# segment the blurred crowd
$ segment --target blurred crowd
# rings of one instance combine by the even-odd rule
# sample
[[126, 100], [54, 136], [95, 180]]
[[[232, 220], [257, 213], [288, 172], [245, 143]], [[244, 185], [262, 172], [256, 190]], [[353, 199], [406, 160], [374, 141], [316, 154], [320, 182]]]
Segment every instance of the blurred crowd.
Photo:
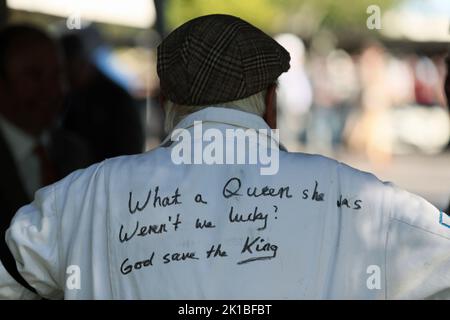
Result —
[[290, 51], [292, 60], [292, 70], [280, 78], [279, 91], [279, 107], [280, 111], [279, 124], [283, 141], [294, 149], [330, 154], [342, 148], [355, 152], [364, 153], [372, 162], [381, 164], [389, 162], [393, 154], [416, 152], [429, 153], [438, 153], [446, 148], [450, 137], [449, 122], [446, 99], [443, 90], [446, 71], [444, 53], [431, 56], [419, 55], [413, 52], [399, 53], [392, 53], [380, 43], [372, 42], [353, 52], [349, 52], [332, 46], [325, 35], [313, 40], [307, 51], [301, 39], [291, 34], [278, 35], [276, 39]]
[[[58, 39], [54, 39], [40, 29], [27, 25], [12, 25], [0, 30], [0, 177], [0, 201], [3, 205], [0, 217], [0, 236], [4, 234], [15, 212], [34, 198], [35, 191], [61, 179], [73, 171], [111, 157], [139, 153], [144, 150], [144, 130], [139, 111], [132, 96], [94, 63], [85, 42], [75, 34], [67, 34]], [[5, 246], [0, 246], [0, 255], [4, 254]]]

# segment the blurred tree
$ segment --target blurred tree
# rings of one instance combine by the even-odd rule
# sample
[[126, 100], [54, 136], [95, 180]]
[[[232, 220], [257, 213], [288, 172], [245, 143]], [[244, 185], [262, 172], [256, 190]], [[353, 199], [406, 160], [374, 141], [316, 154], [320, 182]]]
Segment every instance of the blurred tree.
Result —
[[225, 1], [209, 0], [169, 0], [167, 4], [166, 16], [169, 29], [175, 28], [188, 20], [202, 15], [214, 13], [224, 13], [238, 16], [248, 21], [269, 33], [274, 33], [284, 31], [294, 32], [307, 36], [323, 28], [332, 30], [336, 32], [344, 32], [348, 30], [358, 30], [363, 33], [370, 31], [366, 28], [366, 21], [369, 16], [366, 11], [369, 5], [378, 5], [382, 12], [395, 3], [398, 3], [403, 0], [288, 0], [229, 0]]
[[169, 29], [173, 29], [185, 22], [193, 18], [204, 15], [216, 13], [220, 13], [229, 14], [240, 17], [245, 20], [269, 32], [274, 22], [274, 17], [282, 13], [282, 6], [270, 0], [228, 0], [224, 1], [220, 0], [169, 0], [167, 4], [166, 16]]

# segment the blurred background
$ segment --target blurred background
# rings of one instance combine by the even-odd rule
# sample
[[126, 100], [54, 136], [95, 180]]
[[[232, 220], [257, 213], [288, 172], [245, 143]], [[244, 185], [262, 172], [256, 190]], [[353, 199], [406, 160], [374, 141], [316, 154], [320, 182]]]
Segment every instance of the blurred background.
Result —
[[241, 17], [276, 38], [291, 54], [291, 70], [280, 78], [278, 97], [278, 124], [282, 141], [289, 150], [325, 154], [362, 170], [374, 172], [380, 179], [391, 181], [408, 190], [421, 195], [440, 208], [446, 209], [450, 198], [450, 124], [446, 98], [443, 90], [446, 71], [445, 58], [449, 51], [450, 33], [450, 0], [222, 0], [0, 0], [0, 26], [24, 22], [39, 27], [60, 43], [64, 57], [64, 110], [58, 122], [61, 126], [78, 134], [90, 143], [94, 154], [92, 162], [113, 156], [152, 149], [163, 139], [163, 114], [158, 102], [158, 80], [156, 72], [156, 48], [162, 38], [179, 25], [192, 18], [211, 13], [227, 13]]

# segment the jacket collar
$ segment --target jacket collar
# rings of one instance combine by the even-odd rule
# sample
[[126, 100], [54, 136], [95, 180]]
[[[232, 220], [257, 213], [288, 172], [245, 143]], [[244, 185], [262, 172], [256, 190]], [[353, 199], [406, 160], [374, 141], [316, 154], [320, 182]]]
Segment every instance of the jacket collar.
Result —
[[170, 146], [172, 142], [171, 139], [172, 132], [177, 129], [189, 129], [194, 127], [194, 121], [202, 121], [202, 124], [223, 125], [245, 129], [266, 129], [268, 134], [271, 138], [282, 151], [287, 151], [285, 147], [271, 134], [272, 130], [268, 125], [261, 117], [251, 113], [229, 108], [226, 108], [218, 106], [209, 107], [190, 114], [180, 121], [162, 142], [159, 146], [164, 147]]

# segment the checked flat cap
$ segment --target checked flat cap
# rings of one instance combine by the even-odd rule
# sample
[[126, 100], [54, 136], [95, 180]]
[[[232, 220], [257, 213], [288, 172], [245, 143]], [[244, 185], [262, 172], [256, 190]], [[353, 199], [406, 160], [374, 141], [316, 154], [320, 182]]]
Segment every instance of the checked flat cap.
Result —
[[160, 80], [160, 85], [162, 93], [166, 98], [178, 104], [185, 105], [207, 105], [236, 100], [250, 96], [265, 89], [277, 79], [281, 73], [286, 72], [289, 68], [290, 57], [288, 52], [272, 38], [257, 28], [239, 18], [228, 15], [215, 14], [196, 18], [187, 22], [179, 27], [166, 37], [158, 47], [157, 70]]

